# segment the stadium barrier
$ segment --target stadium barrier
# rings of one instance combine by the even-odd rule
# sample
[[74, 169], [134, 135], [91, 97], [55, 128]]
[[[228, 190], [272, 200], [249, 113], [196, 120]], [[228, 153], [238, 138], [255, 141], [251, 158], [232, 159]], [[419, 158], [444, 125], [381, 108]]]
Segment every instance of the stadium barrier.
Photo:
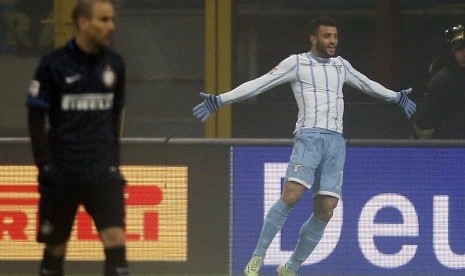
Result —
[[[128, 255], [133, 274], [228, 275], [239, 275], [253, 251], [266, 212], [279, 196], [292, 144], [292, 139], [220, 139], [178, 138], [122, 138], [122, 170], [128, 181], [126, 190]], [[301, 273], [316, 275], [463, 275], [465, 271], [465, 216], [464, 190], [465, 174], [465, 141], [373, 140], [347, 140], [347, 153], [343, 185], [343, 196], [320, 244], [301, 269]], [[35, 273], [42, 253], [41, 246], [35, 242], [37, 193], [36, 174], [28, 138], [0, 138], [0, 259], [0, 273]], [[66, 271], [76, 273], [100, 273], [103, 256], [101, 246], [91, 221], [84, 211], [80, 210], [77, 216], [67, 258]], [[288, 258], [296, 243], [300, 226], [312, 212], [311, 194], [307, 193], [297, 205], [269, 249], [263, 269], [265, 275], [273, 273], [277, 265]]]

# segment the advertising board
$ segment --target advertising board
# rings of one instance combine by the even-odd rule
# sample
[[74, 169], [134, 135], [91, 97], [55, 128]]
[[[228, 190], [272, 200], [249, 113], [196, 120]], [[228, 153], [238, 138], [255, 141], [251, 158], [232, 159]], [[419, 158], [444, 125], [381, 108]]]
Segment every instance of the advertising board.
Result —
[[[188, 195], [187, 186], [188, 172], [186, 166], [121, 166], [122, 172], [128, 182], [125, 190], [126, 202], [126, 211], [128, 259], [132, 261], [150, 261], [181, 262], [187, 260], [187, 231]], [[36, 243], [35, 238], [37, 226], [37, 204], [39, 197], [36, 178], [37, 172], [35, 166], [16, 165], [18, 166], [0, 166], [0, 260], [40, 260], [42, 256], [42, 245]], [[81, 206], [77, 215], [67, 252], [67, 260], [103, 260], [103, 250], [97, 233], [91, 219]]]
[[[465, 271], [465, 201], [465, 148], [348, 147], [344, 172], [343, 195], [320, 243], [301, 268], [299, 273], [317, 275], [463, 275]], [[280, 196], [284, 176], [292, 147], [254, 147], [238, 146], [233, 148], [233, 200], [232, 271], [234, 275], [240, 274], [253, 253], [267, 211]], [[274, 275], [276, 267], [289, 258], [296, 244], [300, 227], [309, 217], [312, 212], [312, 194], [307, 192], [288, 217], [284, 227], [273, 241], [267, 253], [262, 271], [264, 275]]]

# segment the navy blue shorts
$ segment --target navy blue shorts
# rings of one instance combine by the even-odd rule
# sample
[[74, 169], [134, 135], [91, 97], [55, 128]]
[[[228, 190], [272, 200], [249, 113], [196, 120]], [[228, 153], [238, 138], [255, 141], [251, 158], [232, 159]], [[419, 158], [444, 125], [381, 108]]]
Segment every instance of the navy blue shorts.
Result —
[[91, 177], [82, 175], [68, 175], [60, 173], [55, 169], [51, 169], [49, 173], [45, 176], [39, 177], [39, 190], [40, 194], [39, 207], [39, 227], [37, 233], [37, 241], [49, 244], [58, 244], [66, 242], [70, 237], [74, 220], [79, 206], [81, 203], [92, 218], [98, 231], [110, 227], [125, 227], [125, 218], [124, 191], [125, 181], [121, 174], [117, 171], [110, 171], [95, 175]]

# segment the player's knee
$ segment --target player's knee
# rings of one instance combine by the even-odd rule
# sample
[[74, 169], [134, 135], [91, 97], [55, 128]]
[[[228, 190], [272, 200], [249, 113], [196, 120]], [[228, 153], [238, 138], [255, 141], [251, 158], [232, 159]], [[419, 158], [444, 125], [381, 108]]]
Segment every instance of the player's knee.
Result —
[[66, 243], [62, 243], [60, 244], [46, 244], [46, 250], [51, 254], [54, 256], [63, 256], [65, 255], [67, 246]]
[[119, 246], [121, 246], [125, 244], [125, 232], [123, 228], [121, 227], [111, 227], [109, 228], [101, 229], [99, 233], [103, 244], [105, 248], [109, 248]]
[[314, 213], [317, 218], [323, 221], [328, 222], [329, 222], [333, 215], [333, 212], [334, 208], [330, 205], [320, 205], [319, 207], [315, 208]]
[[337, 198], [330, 196], [321, 195], [314, 197], [314, 213], [316, 217], [323, 221], [327, 222], [331, 219], [333, 215], [333, 211], [336, 207], [338, 203], [338, 198]]
[[281, 197], [281, 199], [288, 207], [292, 207], [297, 203], [300, 198], [300, 197], [294, 194], [288, 193], [287, 194], [283, 194]]
[[292, 207], [299, 201], [305, 190], [305, 187], [298, 183], [290, 181], [285, 183], [285, 186], [281, 196], [281, 199], [288, 207]]
[[329, 222], [333, 215], [333, 210], [320, 210], [316, 209], [315, 211], [314, 209], [314, 215], [319, 219], [325, 222]]

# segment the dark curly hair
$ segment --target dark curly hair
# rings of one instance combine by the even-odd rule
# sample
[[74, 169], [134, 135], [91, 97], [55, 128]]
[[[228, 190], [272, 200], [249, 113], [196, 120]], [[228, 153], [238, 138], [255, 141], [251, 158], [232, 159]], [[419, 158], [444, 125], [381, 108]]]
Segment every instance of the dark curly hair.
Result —
[[338, 28], [338, 26], [337, 22], [333, 19], [329, 17], [325, 16], [321, 16], [312, 20], [309, 26], [309, 33], [312, 35], [317, 35], [318, 30], [320, 26], [329, 26]]

